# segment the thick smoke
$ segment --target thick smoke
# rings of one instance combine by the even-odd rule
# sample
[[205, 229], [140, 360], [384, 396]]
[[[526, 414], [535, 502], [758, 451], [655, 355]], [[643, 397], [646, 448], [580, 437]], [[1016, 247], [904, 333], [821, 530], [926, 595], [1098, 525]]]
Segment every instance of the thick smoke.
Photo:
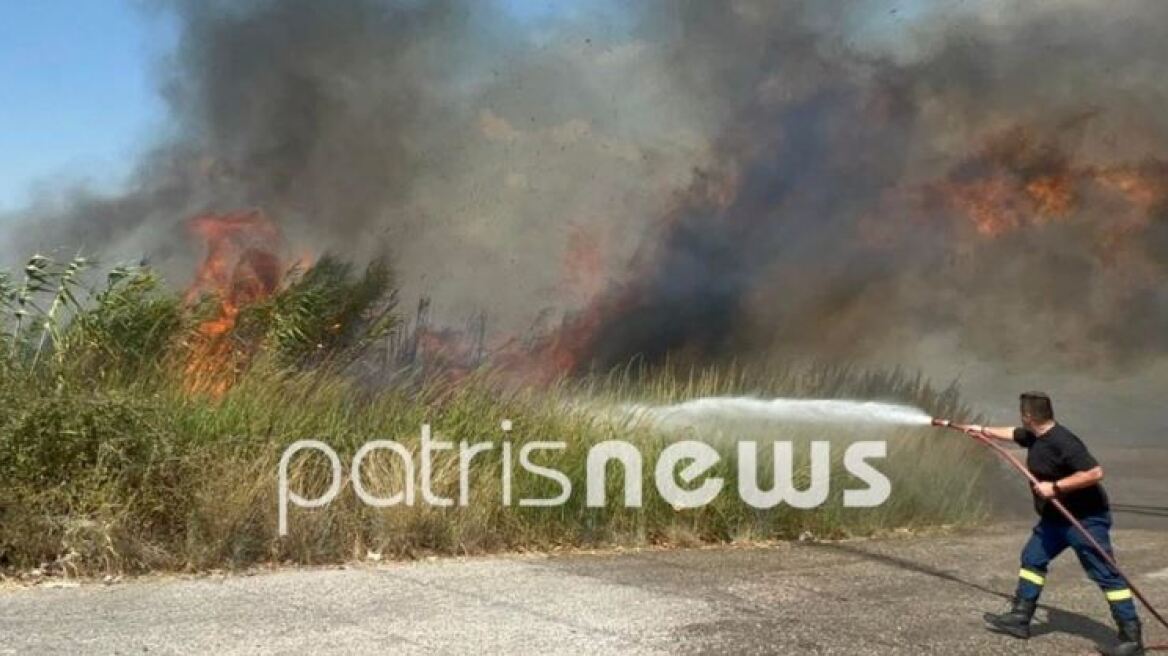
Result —
[[727, 98], [726, 120], [713, 142], [713, 163], [698, 175], [668, 217], [662, 236], [633, 268], [629, 283], [598, 301], [596, 312], [619, 319], [603, 323], [585, 348], [606, 364], [680, 351], [704, 357], [773, 352], [859, 359], [917, 352], [922, 336], [952, 335], [958, 350], [1024, 370], [1118, 372], [1153, 361], [1168, 350], [1168, 296], [1162, 283], [1168, 258], [1168, 122], [1155, 102], [1168, 88], [1156, 72], [1167, 59], [1163, 40], [1168, 8], [1160, 4], [1005, 6], [998, 15], [932, 15], [919, 18], [920, 40], [909, 45], [854, 47], [847, 26], [872, 7], [815, 2], [797, 8], [735, 2], [733, 10], [695, 2], [679, 10], [672, 57], [698, 97]]
[[580, 5], [542, 18], [520, 18], [489, 2], [402, 0], [165, 2], [180, 19], [181, 42], [165, 74], [169, 132], [144, 158], [129, 191], [113, 199], [76, 194], [48, 200], [10, 242], [15, 255], [48, 246], [151, 258], [182, 278], [196, 254], [183, 223], [196, 213], [259, 207], [280, 222], [291, 244], [363, 257], [391, 252], [409, 295], [430, 294], [452, 315], [484, 308], [499, 332], [520, 331], [549, 310], [566, 317], [560, 336], [576, 367], [679, 353], [698, 359], [799, 355], [879, 362], [934, 363], [938, 374], [974, 361], [1009, 372], [1116, 375], [1155, 365], [1168, 349], [1168, 163], [1168, 79], [1168, 5], [1157, 0], [963, 3], [932, 5], [862, 2], [671, 1]]
[[[524, 328], [540, 310], [579, 304], [604, 284], [604, 274], [631, 251], [630, 216], [647, 227], [669, 190], [681, 185], [707, 145], [662, 72], [599, 13], [574, 16], [570, 25], [548, 20], [516, 22], [496, 4], [466, 0], [182, 1], [156, 3], [179, 19], [180, 37], [174, 57], [159, 66], [168, 110], [166, 131], [138, 166], [127, 192], [111, 197], [71, 190], [43, 199], [5, 240], [5, 257], [12, 262], [37, 250], [82, 251], [109, 260], [146, 257], [180, 285], [189, 280], [202, 244], [186, 228], [191, 216], [259, 207], [281, 225], [294, 256], [332, 251], [357, 260], [388, 251], [400, 272], [408, 295], [431, 294], [453, 320], [478, 307], [488, 310], [496, 328]], [[660, 81], [652, 87], [613, 95], [643, 74]], [[577, 251], [591, 271], [565, 271], [565, 256]]]

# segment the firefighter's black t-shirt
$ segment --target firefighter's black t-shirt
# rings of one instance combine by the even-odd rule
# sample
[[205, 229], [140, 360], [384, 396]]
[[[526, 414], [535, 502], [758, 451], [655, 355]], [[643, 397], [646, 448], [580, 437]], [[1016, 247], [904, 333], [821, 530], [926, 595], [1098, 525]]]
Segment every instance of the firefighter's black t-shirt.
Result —
[[[1053, 482], [1081, 471], [1087, 471], [1099, 465], [1080, 439], [1062, 425], [1056, 424], [1041, 437], [1023, 428], [1015, 428], [1014, 441], [1028, 450], [1027, 467], [1038, 480]], [[1109, 511], [1108, 498], [1101, 484], [1061, 494], [1059, 498], [1076, 519]], [[1065, 521], [1057, 509], [1035, 494], [1034, 499], [1036, 511], [1043, 517]]]

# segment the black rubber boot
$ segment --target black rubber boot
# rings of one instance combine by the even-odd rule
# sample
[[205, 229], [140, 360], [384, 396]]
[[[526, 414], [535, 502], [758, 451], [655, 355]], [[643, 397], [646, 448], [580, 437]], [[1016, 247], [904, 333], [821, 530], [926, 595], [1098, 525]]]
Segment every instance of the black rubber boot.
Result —
[[997, 615], [988, 613], [984, 615], [984, 620], [991, 625], [992, 630], [1022, 639], [1028, 639], [1030, 635], [1030, 624], [1036, 610], [1036, 602], [1014, 598], [1012, 602], [1010, 611], [1006, 613]]
[[1139, 620], [1123, 621], [1117, 621], [1119, 645], [1100, 651], [1106, 656], [1143, 656], [1145, 652], [1142, 639], [1142, 632]]

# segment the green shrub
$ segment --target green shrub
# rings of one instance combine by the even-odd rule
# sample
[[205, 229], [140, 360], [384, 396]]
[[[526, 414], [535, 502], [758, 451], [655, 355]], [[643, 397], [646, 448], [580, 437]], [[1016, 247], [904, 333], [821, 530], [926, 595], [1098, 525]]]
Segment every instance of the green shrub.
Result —
[[[812, 510], [750, 508], [735, 494], [734, 435], [695, 432], [727, 454], [714, 473], [727, 479], [721, 496], [703, 509], [674, 510], [655, 493], [652, 462], [674, 436], [596, 410], [625, 402], [667, 402], [720, 394], [893, 400], [949, 416], [969, 415], [954, 387], [936, 389], [918, 376], [807, 364], [637, 367], [537, 388], [519, 387], [486, 370], [460, 379], [371, 388], [345, 375], [345, 365], [396, 326], [391, 271], [377, 262], [359, 276], [347, 265], [326, 257], [271, 298], [242, 314], [232, 345], [252, 358], [222, 396], [191, 393], [182, 366], [200, 319], [198, 307], [187, 307], [146, 268], [115, 268], [99, 290], [87, 291], [80, 283], [82, 269], [35, 258], [22, 283], [0, 277], [3, 340], [9, 347], [0, 366], [0, 562], [16, 568], [48, 565], [69, 573], [241, 567], [260, 562], [324, 563], [363, 557], [369, 550], [400, 557], [589, 545], [703, 542], [796, 537], [806, 531], [829, 538], [894, 528], [974, 521], [986, 512], [980, 485], [993, 470], [976, 447], [923, 428], [847, 428], [843, 435], [805, 426], [767, 425], [764, 439], [833, 440], [837, 461], [849, 439], [888, 439], [891, 452], [882, 470], [893, 480], [894, 497], [878, 509], [844, 509], [838, 481], [827, 504]], [[289, 536], [277, 536], [277, 464], [286, 446], [299, 439], [323, 439], [347, 462], [367, 440], [394, 439], [416, 453], [422, 422], [444, 440], [501, 443], [503, 418], [514, 421], [513, 448], [533, 440], [563, 440], [566, 450], [541, 452], [540, 461], [565, 473], [575, 489], [567, 504], [553, 509], [502, 505], [500, 448], [475, 458], [470, 471], [472, 496], [467, 506], [372, 508], [360, 505], [348, 485], [327, 509], [291, 509]], [[644, 458], [644, 507], [623, 508], [617, 467], [608, 470], [608, 505], [590, 509], [585, 503], [586, 455], [592, 444], [618, 438], [637, 444]], [[296, 458], [290, 470], [292, 488], [306, 494], [327, 484], [328, 471], [318, 457]], [[395, 489], [403, 474], [393, 460], [370, 457], [364, 480], [373, 489]], [[455, 497], [460, 485], [456, 458], [440, 460], [433, 476], [437, 493]], [[515, 470], [513, 498], [551, 496], [555, 485]], [[795, 478], [805, 482], [808, 472], [804, 462]], [[848, 476], [836, 462], [832, 479]]]

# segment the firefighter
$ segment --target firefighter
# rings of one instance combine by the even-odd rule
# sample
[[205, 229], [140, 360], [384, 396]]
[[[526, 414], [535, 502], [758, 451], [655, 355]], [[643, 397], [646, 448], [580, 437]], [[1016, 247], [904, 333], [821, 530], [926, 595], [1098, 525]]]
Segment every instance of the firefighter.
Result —
[[1049, 564], [1067, 548], [1073, 549], [1088, 576], [1102, 589], [1118, 628], [1119, 645], [1103, 653], [1119, 656], [1136, 656], [1144, 653], [1140, 623], [1131, 591], [1120, 574], [1101, 557], [1048, 500], [1058, 498], [1103, 547], [1111, 553], [1110, 531], [1111, 519], [1108, 498], [1101, 484], [1104, 471], [1079, 438], [1055, 420], [1050, 396], [1041, 392], [1027, 392], [1020, 395], [1021, 428], [970, 426], [968, 432], [1013, 442], [1027, 450], [1027, 467], [1040, 482], [1033, 489], [1034, 504], [1040, 518], [1021, 553], [1021, 567], [1016, 592], [1009, 611], [998, 615], [988, 614], [984, 617], [993, 630], [1024, 639], [1030, 637], [1030, 624], [1046, 579]]

